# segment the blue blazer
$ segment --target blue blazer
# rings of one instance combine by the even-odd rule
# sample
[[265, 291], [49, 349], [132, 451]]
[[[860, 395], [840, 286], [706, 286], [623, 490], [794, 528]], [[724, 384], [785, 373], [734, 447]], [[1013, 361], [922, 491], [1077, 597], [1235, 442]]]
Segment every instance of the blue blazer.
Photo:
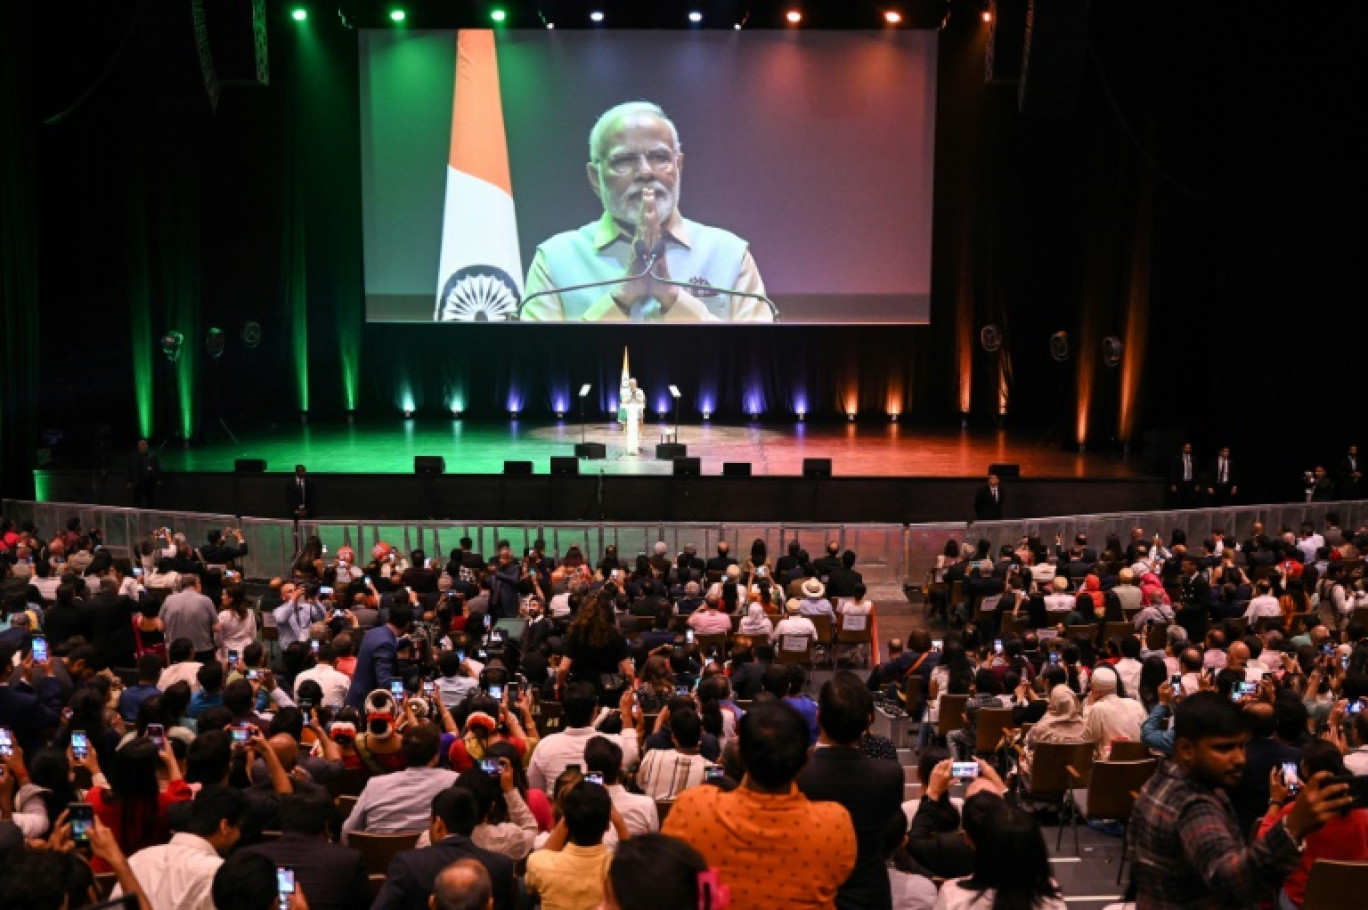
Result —
[[376, 689], [388, 690], [392, 679], [400, 678], [396, 672], [398, 640], [391, 627], [386, 624], [370, 629], [363, 638], [357, 657], [357, 662], [346, 700], [348, 705], [361, 709], [368, 694]]

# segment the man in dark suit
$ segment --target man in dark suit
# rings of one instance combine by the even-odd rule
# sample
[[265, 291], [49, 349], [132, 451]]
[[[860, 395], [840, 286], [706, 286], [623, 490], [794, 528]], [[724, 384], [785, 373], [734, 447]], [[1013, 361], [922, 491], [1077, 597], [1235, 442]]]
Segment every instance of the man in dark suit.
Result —
[[154, 508], [155, 489], [161, 484], [161, 471], [158, 455], [151, 451], [147, 439], [138, 439], [137, 450], [130, 460], [126, 485], [132, 492], [134, 508]]
[[1211, 465], [1206, 493], [1209, 502], [1216, 506], [1227, 505], [1235, 501], [1238, 486], [1229, 447], [1223, 445], [1219, 450], [1216, 458]]
[[[508, 857], [477, 847], [469, 837], [480, 820], [478, 800], [468, 788], [458, 785], [439, 792], [432, 800], [432, 817], [429, 830], [432, 846], [400, 853], [391, 860], [386, 880], [370, 910], [429, 910], [428, 899], [440, 874], [454, 862], [472, 858], [485, 868], [493, 885], [494, 907], [498, 910], [513, 910], [516, 906], [516, 888], [513, 863]], [[312, 892], [306, 892], [312, 905]]]
[[819, 734], [818, 745], [797, 781], [798, 787], [810, 800], [840, 803], [849, 813], [857, 835], [858, 850], [855, 869], [836, 894], [836, 907], [842, 910], [890, 910], [892, 903], [889, 879], [884, 862], [883, 835], [895, 813], [899, 813], [904, 783], [903, 768], [898, 762], [864, 757], [859, 745], [874, 716], [873, 699], [866, 685], [852, 673], [844, 671], [837, 673], [820, 691], [818, 712]]
[[389, 689], [391, 681], [399, 678], [397, 663], [398, 639], [410, 630], [413, 620], [412, 607], [406, 603], [393, 603], [389, 609], [387, 624], [376, 627], [367, 632], [362, 640], [346, 701], [348, 705], [361, 709], [368, 694], [377, 689]]
[[[26, 756], [33, 756], [43, 745], [45, 732], [57, 727], [61, 721], [62, 696], [60, 683], [52, 674], [51, 659], [41, 663], [35, 662], [30, 652], [19, 665], [20, 680], [16, 683], [12, 678], [8, 685], [0, 685], [0, 727], [8, 729]], [[6, 641], [0, 648], [0, 667], [9, 668], [18, 649], [12, 642]], [[33, 684], [35, 667], [45, 672], [35, 691]]]
[[827, 543], [825, 555], [815, 560], [813, 564], [816, 574], [820, 578], [829, 577], [831, 573], [842, 567], [839, 556], [840, 550], [839, 540], [831, 540]]
[[725, 541], [720, 541], [717, 546], [717, 555], [707, 560], [706, 569], [709, 572], [713, 572], [724, 573], [729, 566], [737, 564], [737, 560], [733, 558], [729, 555], [729, 544]]
[[1337, 498], [1335, 485], [1331, 480], [1323, 466], [1318, 465], [1306, 478], [1306, 501], [1311, 502], [1326, 502], [1333, 501]]
[[291, 517], [297, 520], [307, 519], [313, 517], [314, 509], [313, 483], [307, 479], [307, 471], [305, 465], [297, 464], [295, 468], [295, 473], [287, 485], [287, 502], [290, 509]]
[[797, 566], [799, 562], [799, 557], [802, 550], [800, 543], [796, 539], [789, 542], [786, 554], [778, 559], [775, 568], [775, 574], [781, 578], [783, 575]]
[[326, 792], [311, 792], [287, 796], [280, 801], [279, 816], [282, 832], [279, 839], [244, 848], [242, 852], [261, 854], [278, 866], [292, 867], [312, 910], [364, 910], [370, 904], [366, 868], [360, 851], [328, 841], [328, 831], [334, 815], [334, 808]]
[[483, 555], [475, 551], [473, 540], [468, 537], [464, 537], [459, 540], [461, 555], [461, 565], [473, 571], [484, 569], [486, 565]]
[[135, 666], [135, 644], [132, 629], [132, 619], [135, 607], [131, 599], [118, 593], [119, 582], [113, 577], [107, 576], [100, 579], [99, 593], [82, 602], [80, 607], [86, 618], [86, 624], [91, 632], [91, 640], [102, 652], [109, 667], [125, 668]]
[[1176, 508], [1194, 508], [1197, 504], [1199, 486], [1197, 462], [1193, 452], [1191, 443], [1184, 443], [1180, 451], [1174, 458], [1171, 464], [1169, 474], [1169, 487], [1171, 500]]
[[1362, 466], [1359, 458], [1357, 444], [1351, 444], [1348, 448], [1346, 455], [1340, 460], [1337, 466], [1335, 478], [1335, 485], [1341, 499], [1352, 500], [1361, 498], [1361, 492]]
[[856, 559], [856, 555], [853, 551], [846, 549], [841, 556], [841, 568], [830, 573], [826, 588], [827, 596], [834, 604], [837, 598], [854, 596], [854, 590], [857, 585], [863, 584], [862, 574], [853, 569]]
[[974, 508], [975, 520], [984, 521], [1001, 520], [1003, 516], [1003, 491], [998, 474], [989, 474], [985, 485], [979, 488], [975, 495], [974, 502]]

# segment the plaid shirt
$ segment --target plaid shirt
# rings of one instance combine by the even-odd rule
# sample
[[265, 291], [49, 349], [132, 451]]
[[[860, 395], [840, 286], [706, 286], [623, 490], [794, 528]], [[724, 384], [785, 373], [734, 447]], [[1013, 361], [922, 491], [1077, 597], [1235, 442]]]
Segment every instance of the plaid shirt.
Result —
[[1213, 908], [1250, 908], [1274, 897], [1284, 878], [1297, 867], [1301, 854], [1281, 824], [1253, 844], [1246, 847], [1228, 796], [1192, 778], [1174, 762], [1164, 762], [1139, 793], [1131, 823], [1131, 835], [1135, 850], [1134, 878], [1137, 888], [1137, 910], [1209, 910]]

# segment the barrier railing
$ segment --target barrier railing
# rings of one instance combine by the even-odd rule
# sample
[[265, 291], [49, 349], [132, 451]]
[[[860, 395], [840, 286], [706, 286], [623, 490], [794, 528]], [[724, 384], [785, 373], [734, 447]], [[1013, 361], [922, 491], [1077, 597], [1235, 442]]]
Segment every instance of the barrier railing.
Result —
[[342, 544], [353, 546], [364, 560], [374, 544], [382, 540], [408, 553], [417, 547], [443, 559], [462, 537], [470, 537], [477, 551], [491, 556], [497, 541], [508, 539], [518, 554], [541, 538], [556, 558], [576, 544], [591, 563], [597, 562], [607, 545], [616, 545], [620, 557], [630, 561], [662, 540], [671, 558], [687, 544], [694, 544], [701, 559], [712, 557], [720, 540], [728, 541], [733, 556], [743, 560], [755, 539], [763, 540], [772, 561], [782, 555], [794, 539], [815, 559], [823, 554], [828, 540], [858, 553], [857, 568], [871, 585], [918, 583], [949, 541], [988, 539], [993, 551], [1033, 534], [1052, 545], [1057, 534], [1067, 543], [1083, 532], [1099, 550], [1109, 534], [1119, 535], [1124, 545], [1135, 526], [1168, 539], [1172, 529], [1182, 528], [1194, 550], [1214, 529], [1223, 529], [1229, 539], [1245, 540], [1254, 522], [1262, 522], [1270, 535], [1285, 526], [1296, 530], [1304, 521], [1322, 527], [1327, 513], [1339, 513], [1341, 527], [1352, 530], [1368, 522], [1368, 501], [1271, 504], [1225, 508], [1066, 516], [974, 523], [950, 522], [903, 525], [864, 524], [712, 523], [519, 523], [340, 520], [292, 522], [288, 520], [2, 499], [0, 513], [18, 522], [29, 521], [48, 535], [64, 527], [71, 516], [103, 530], [106, 546], [119, 555], [128, 555], [147, 534], [162, 526], [185, 533], [192, 545], [202, 545], [211, 529], [241, 528], [250, 549], [243, 568], [250, 577], [270, 577], [287, 572], [297, 550], [296, 541], [316, 534], [333, 554]]

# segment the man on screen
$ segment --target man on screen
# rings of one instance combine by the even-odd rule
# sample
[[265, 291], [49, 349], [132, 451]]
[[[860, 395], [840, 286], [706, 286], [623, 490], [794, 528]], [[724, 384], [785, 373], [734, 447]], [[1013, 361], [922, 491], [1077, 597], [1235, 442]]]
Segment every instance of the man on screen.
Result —
[[[746, 242], [730, 232], [684, 219], [678, 210], [683, 158], [676, 128], [657, 105], [642, 101], [621, 104], [604, 113], [591, 130], [587, 176], [605, 211], [599, 221], [554, 236], [539, 246], [529, 271], [520, 319], [526, 321], [772, 322], [771, 307], [763, 300], [724, 293], [724, 289], [764, 295], [764, 286]], [[557, 289], [622, 277], [622, 283], [577, 291]], [[709, 286], [719, 291], [691, 290], [664, 283], [657, 278]], [[653, 274], [627, 280], [648, 270]]]

